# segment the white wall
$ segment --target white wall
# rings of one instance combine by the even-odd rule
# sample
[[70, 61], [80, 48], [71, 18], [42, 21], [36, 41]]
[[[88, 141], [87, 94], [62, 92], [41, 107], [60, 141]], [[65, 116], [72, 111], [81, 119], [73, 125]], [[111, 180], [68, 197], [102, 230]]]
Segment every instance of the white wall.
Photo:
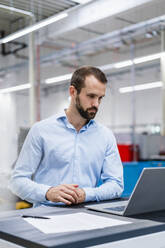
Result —
[[17, 143], [16, 122], [16, 113], [15, 96], [13, 95], [8, 94], [4, 95], [0, 94], [0, 211], [15, 208], [15, 198], [8, 189], [8, 184], [11, 173], [11, 168], [16, 159], [17, 155]]
[[3, 172], [4, 171], [8, 171], [8, 170], [14, 162], [16, 158], [16, 152], [15, 148], [17, 140], [16, 125], [16, 115], [15, 98], [13, 95], [9, 94], [3, 94], [5, 95], [0, 94], [0, 149], [1, 147], [0, 156], [0, 166]]
[[41, 115], [42, 119], [46, 118], [52, 115], [59, 113], [65, 109], [69, 104], [69, 96], [68, 89], [58, 90], [60, 89], [55, 91], [54, 89], [51, 93], [51, 89], [47, 94], [46, 93], [43, 97], [41, 101]]

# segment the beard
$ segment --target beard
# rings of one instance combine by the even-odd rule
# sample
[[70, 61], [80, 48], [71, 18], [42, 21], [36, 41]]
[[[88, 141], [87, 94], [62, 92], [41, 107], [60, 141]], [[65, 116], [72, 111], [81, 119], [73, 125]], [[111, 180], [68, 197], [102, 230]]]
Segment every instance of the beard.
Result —
[[95, 107], [88, 108], [85, 110], [82, 105], [81, 105], [79, 96], [77, 94], [76, 101], [76, 108], [81, 116], [82, 117], [85, 119], [89, 120], [88, 121], [95, 118], [96, 112], [97, 114], [98, 109]]

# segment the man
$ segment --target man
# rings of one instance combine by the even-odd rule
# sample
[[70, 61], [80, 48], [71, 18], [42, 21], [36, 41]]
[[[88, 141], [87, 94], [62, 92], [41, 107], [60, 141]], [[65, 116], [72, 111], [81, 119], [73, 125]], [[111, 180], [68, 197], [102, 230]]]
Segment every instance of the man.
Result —
[[[102, 99], [105, 95], [107, 79], [102, 71], [94, 67], [86, 66], [78, 69], [74, 72], [69, 89], [71, 100], [69, 107], [64, 111], [62, 115], [51, 117], [35, 124], [31, 129], [27, 136], [17, 162], [11, 179], [10, 186], [11, 190], [21, 198], [33, 203], [34, 206], [62, 203], [69, 205], [90, 201], [97, 201], [115, 198], [120, 196], [123, 190], [123, 171], [122, 166], [117, 148], [115, 139], [111, 131], [107, 128], [93, 120], [97, 112]], [[102, 185], [97, 186], [100, 180], [102, 180]]]

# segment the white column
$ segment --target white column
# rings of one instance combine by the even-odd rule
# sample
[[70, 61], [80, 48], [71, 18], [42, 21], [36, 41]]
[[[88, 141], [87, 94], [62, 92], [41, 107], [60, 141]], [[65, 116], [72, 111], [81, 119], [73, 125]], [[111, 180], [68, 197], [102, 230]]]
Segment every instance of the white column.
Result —
[[[136, 161], [137, 160], [136, 155], [137, 151], [136, 150], [136, 141], [135, 137], [136, 127], [136, 95], [135, 91], [132, 91], [131, 100], [132, 106], [131, 104], [132, 110], [132, 137], [133, 153], [133, 161]], [[135, 46], [133, 42], [132, 42], [130, 46], [130, 50], [131, 60], [133, 63], [131, 67], [131, 84], [133, 88], [135, 84], [135, 67], [134, 60]]]
[[161, 76], [163, 84], [162, 91], [162, 120], [161, 135], [165, 136], [165, 32], [163, 29], [161, 32], [161, 49], [162, 53], [160, 62], [161, 66]]
[[36, 115], [37, 121], [40, 121], [41, 117], [41, 110], [40, 107], [41, 109], [40, 105], [41, 99], [40, 95], [41, 97], [40, 91], [41, 87], [40, 82], [41, 84], [40, 75], [40, 45], [37, 45], [36, 48], [36, 65], [37, 71], [36, 75], [37, 73], [36, 78], [37, 83], [36, 86]]
[[30, 93], [29, 99], [30, 103], [30, 125], [33, 125], [36, 121], [37, 117], [36, 116], [36, 91], [35, 74], [35, 43], [34, 34], [33, 32], [29, 34], [29, 82], [31, 86], [30, 89], [29, 93]]

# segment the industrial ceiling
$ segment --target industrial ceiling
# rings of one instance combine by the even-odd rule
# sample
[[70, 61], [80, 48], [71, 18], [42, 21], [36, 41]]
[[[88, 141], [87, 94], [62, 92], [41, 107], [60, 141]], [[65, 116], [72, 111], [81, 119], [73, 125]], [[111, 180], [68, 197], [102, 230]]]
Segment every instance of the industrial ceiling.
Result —
[[[85, 63], [90, 63], [96, 65], [100, 65], [100, 61], [96, 59], [100, 56], [105, 57], [105, 63], [102, 58], [101, 65], [109, 63], [116, 59], [120, 58], [114, 54], [120, 54], [121, 58], [124, 53], [128, 54], [130, 50], [130, 44], [135, 43], [137, 50], [137, 54], [145, 53], [149, 47], [152, 47], [153, 53], [160, 51], [160, 32], [165, 26], [165, 4], [164, 0], [144, 0], [136, 1], [132, 0], [126, 3], [121, 0], [96, 0], [90, 1], [84, 4], [80, 4], [79, 1], [62, 0], [56, 1], [49, 1], [37, 0], [25, 1], [13, 0], [11, 1], [0, 1], [0, 5], [11, 7], [30, 12], [34, 15], [36, 23], [49, 17], [59, 13], [68, 12], [68, 17], [58, 23], [52, 24], [45, 28], [41, 29], [38, 33], [36, 41], [40, 46], [40, 61], [42, 65], [52, 63], [69, 70]], [[11, 11], [6, 11], [0, 7], [0, 31], [5, 31], [5, 36], [27, 27], [29, 24], [29, 18]], [[3, 57], [3, 62], [0, 67], [0, 77], [7, 71], [11, 71], [27, 65], [28, 53], [28, 42], [27, 35], [17, 40], [21, 42], [26, 47], [13, 54], [15, 59], [8, 59], [8, 56]], [[10, 44], [13, 49], [17, 50], [17, 44]], [[107, 59], [109, 52], [111, 56]], [[117, 5], [115, 6], [115, 1]]]
[[47, 18], [51, 16], [78, 5], [78, 2], [69, 0], [59, 0], [61, 1], [55, 0], [49, 0], [45, 1], [41, 0], [29, 0], [31, 1], [23, 0], [1, 0], [0, 3], [0, 30], [5, 30], [6, 34], [8, 34], [19, 29], [24, 27], [29, 24], [27, 19], [26, 21], [26, 16], [22, 15], [21, 14], [14, 11], [6, 11], [8, 10], [4, 8], [6, 7], [13, 8], [30, 12], [34, 15], [36, 23], [37, 22]]

